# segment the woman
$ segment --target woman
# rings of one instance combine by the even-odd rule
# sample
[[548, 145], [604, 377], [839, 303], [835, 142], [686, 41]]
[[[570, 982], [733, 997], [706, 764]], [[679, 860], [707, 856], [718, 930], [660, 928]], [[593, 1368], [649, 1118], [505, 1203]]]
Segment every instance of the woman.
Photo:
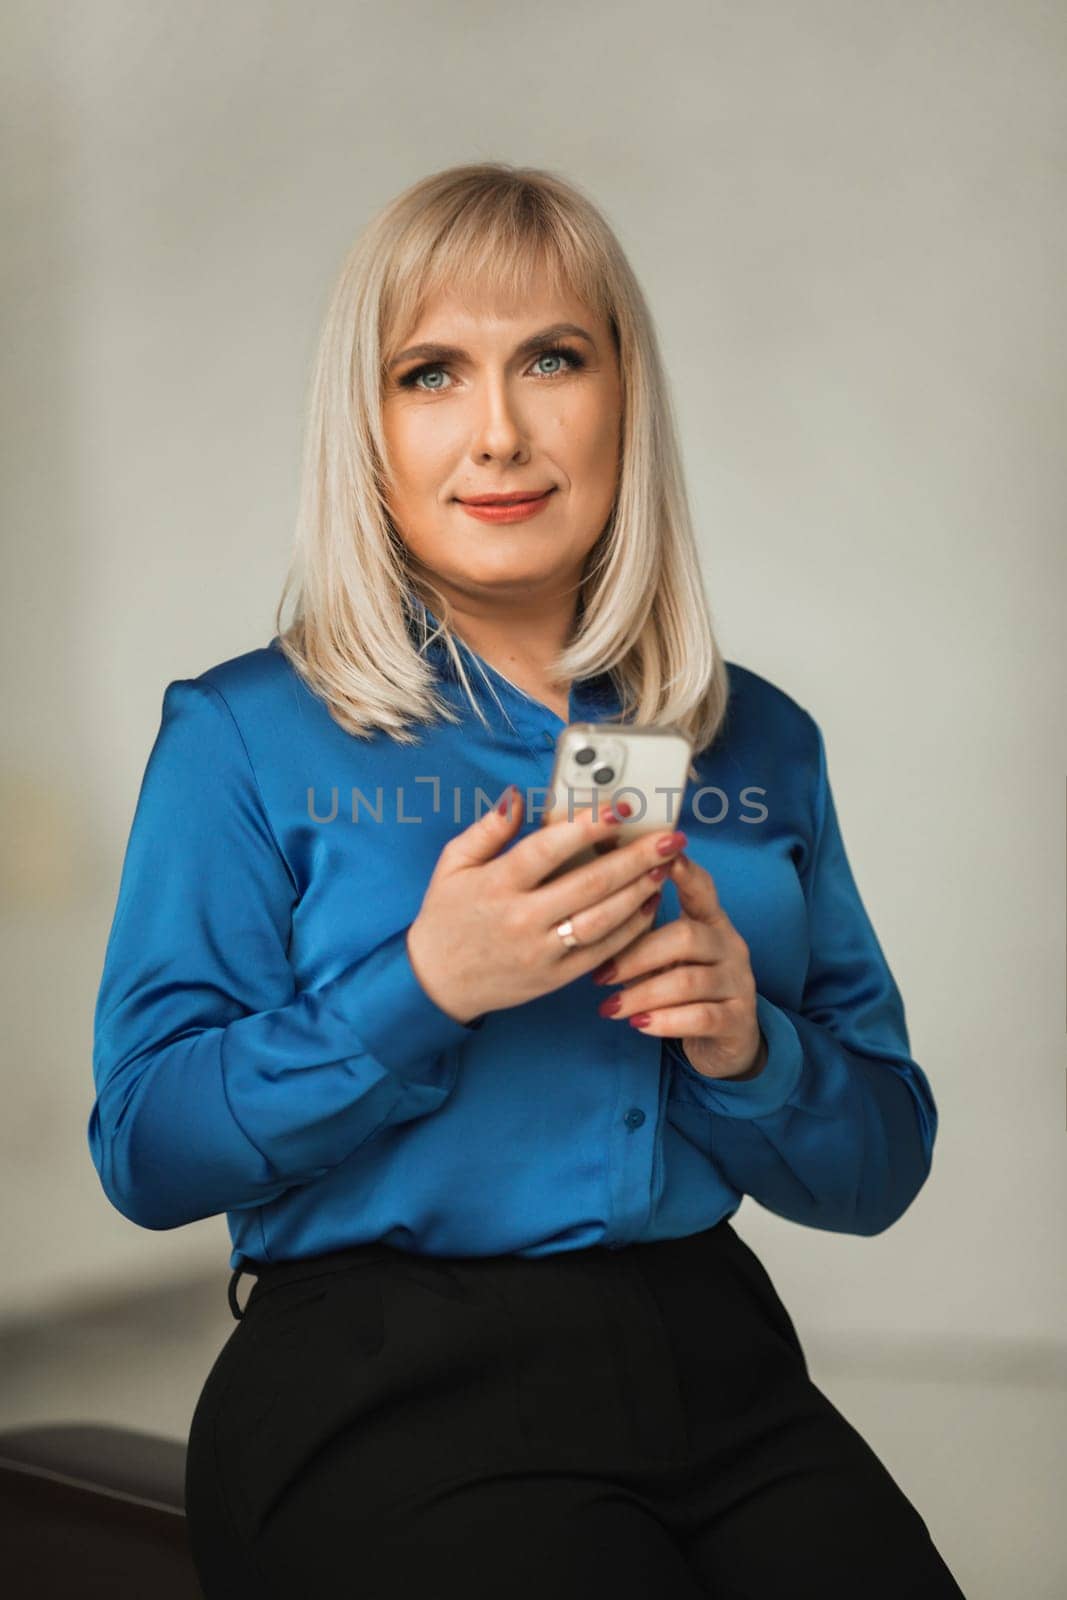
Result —
[[[226, 1211], [231, 1232], [233, 1332], [205, 1383], [189, 1435], [187, 1503], [190, 1538], [206, 1595], [516, 1596], [715, 1597], [960, 1595], [918, 1514], [864, 1441], [811, 1382], [795, 1327], [759, 1261], [729, 1225], [743, 1195], [809, 1227], [873, 1235], [900, 1217], [928, 1176], [937, 1115], [926, 1076], [910, 1057], [902, 1002], [847, 867], [817, 723], [783, 691], [719, 655], [711, 633], [653, 325], [615, 236], [589, 200], [550, 173], [486, 163], [438, 172], [400, 196], [367, 229], [342, 272], [321, 336], [304, 464], [297, 617], [267, 645], [168, 686], [128, 845], [97, 1007], [90, 1147], [108, 1197], [142, 1227], [167, 1228]], [[612, 847], [613, 814], [584, 811], [539, 828], [558, 731], [575, 720], [676, 725], [696, 752], [678, 830]], [[603, 858], [543, 881], [586, 843]], [[526, 506], [486, 510], [485, 497], [519, 495]], [[244, 1307], [235, 1292], [243, 1272], [257, 1279]]]

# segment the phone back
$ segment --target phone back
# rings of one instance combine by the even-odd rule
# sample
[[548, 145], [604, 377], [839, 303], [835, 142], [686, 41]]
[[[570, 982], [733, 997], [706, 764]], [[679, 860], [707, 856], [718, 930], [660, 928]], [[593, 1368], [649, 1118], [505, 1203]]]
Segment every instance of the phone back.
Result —
[[[568, 724], [557, 737], [554, 767], [542, 825], [562, 819], [573, 820], [581, 810], [595, 806], [597, 816], [605, 816], [617, 799], [628, 802], [632, 814], [619, 824], [609, 848], [626, 843], [646, 832], [675, 829], [692, 759], [691, 743], [673, 727], [635, 729], [626, 723], [585, 723]], [[598, 847], [584, 847], [541, 881], [546, 882], [597, 858]]]

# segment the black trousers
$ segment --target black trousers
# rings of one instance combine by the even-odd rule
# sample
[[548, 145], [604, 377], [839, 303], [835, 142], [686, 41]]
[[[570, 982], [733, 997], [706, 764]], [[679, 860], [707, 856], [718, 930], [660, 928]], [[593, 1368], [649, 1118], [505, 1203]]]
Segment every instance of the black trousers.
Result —
[[726, 1221], [687, 1238], [542, 1256], [424, 1257], [377, 1245], [262, 1268], [243, 1314], [231, 1287], [231, 1305], [239, 1321], [206, 1380], [191, 1426], [186, 1489], [189, 1537], [207, 1600], [279, 1597], [379, 1600], [584, 1600], [598, 1592], [619, 1600], [902, 1600], [960, 1600], [962, 1592], [933, 1544], [924, 1521], [865, 1441], [811, 1381], [794, 1325], [759, 1259]]

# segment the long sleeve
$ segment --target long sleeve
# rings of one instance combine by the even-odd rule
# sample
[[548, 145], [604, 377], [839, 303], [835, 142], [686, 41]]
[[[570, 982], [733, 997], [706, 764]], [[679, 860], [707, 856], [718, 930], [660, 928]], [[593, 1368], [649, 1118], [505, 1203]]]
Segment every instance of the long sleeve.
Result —
[[298, 886], [272, 831], [240, 729], [223, 694], [203, 680], [177, 680], [165, 690], [161, 725], [148, 760], [129, 837], [95, 1012], [93, 1066], [96, 1094], [87, 1129], [92, 1157], [109, 1200], [125, 1215], [146, 1228], [170, 1228], [209, 1215], [255, 1206], [324, 1174], [385, 1126], [427, 1116], [442, 1106], [453, 1086], [458, 1055], [450, 1048], [472, 1032], [432, 1002], [413, 973], [402, 927], [320, 987], [298, 991], [288, 953]]
[[911, 1055], [902, 1000], [858, 892], [842, 840], [828, 774], [822, 734], [815, 723], [818, 745], [813, 846], [802, 879], [808, 913], [810, 957], [799, 1011], [773, 1003], [761, 992], [757, 996], [758, 1019], [770, 1053], [761, 1074], [747, 1082], [706, 1079], [693, 1068], [676, 1040], [667, 1047], [675, 1069], [672, 1094], [686, 1137], [697, 1141], [730, 1185], [779, 1215], [813, 1227], [868, 1236], [885, 1230], [907, 1209], [929, 1174], [938, 1116], [929, 1083]]

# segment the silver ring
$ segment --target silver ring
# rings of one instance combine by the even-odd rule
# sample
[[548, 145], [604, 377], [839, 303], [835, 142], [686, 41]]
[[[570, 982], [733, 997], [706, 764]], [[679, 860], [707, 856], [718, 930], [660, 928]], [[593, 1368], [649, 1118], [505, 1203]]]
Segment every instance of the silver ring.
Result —
[[574, 934], [571, 919], [566, 919], [556, 926], [555, 930], [564, 945], [569, 949], [580, 947], [581, 943]]

